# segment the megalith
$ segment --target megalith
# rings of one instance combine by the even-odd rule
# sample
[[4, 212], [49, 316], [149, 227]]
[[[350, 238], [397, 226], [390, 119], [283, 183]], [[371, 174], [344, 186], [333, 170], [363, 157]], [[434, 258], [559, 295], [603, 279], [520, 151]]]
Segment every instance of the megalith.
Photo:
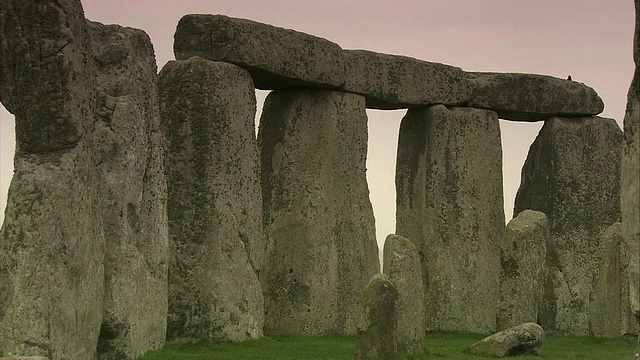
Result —
[[489, 336], [475, 343], [465, 350], [466, 353], [484, 355], [482, 356], [501, 358], [508, 356], [513, 356], [529, 354], [536, 355], [540, 355], [540, 348], [544, 341], [545, 337], [544, 329], [539, 325], [535, 323], [523, 323], [496, 333]]
[[488, 333], [495, 331], [499, 288], [500, 264], [498, 247], [504, 231], [502, 176], [502, 151], [498, 118], [496, 112], [469, 108], [447, 108], [441, 104], [427, 108], [410, 109], [402, 121], [399, 135], [396, 174], [397, 207], [396, 218], [396, 233], [411, 240], [419, 251], [422, 267], [425, 292], [425, 314], [427, 331], [462, 331]]
[[424, 349], [425, 328], [424, 305], [424, 290], [422, 278], [422, 270], [419, 255], [417, 250], [411, 241], [400, 236], [391, 234], [387, 236], [384, 244], [383, 273], [389, 277], [397, 292], [398, 297], [396, 303], [396, 335], [397, 349], [399, 353], [422, 353]]
[[593, 281], [593, 289], [590, 297], [589, 310], [589, 324], [590, 334], [595, 336], [616, 337], [637, 332], [637, 323], [631, 311], [629, 292], [629, 258], [627, 248], [622, 236], [620, 223], [615, 223], [604, 230], [600, 240], [600, 246], [595, 255], [595, 269]]
[[393, 360], [397, 359], [396, 331], [397, 301], [398, 294], [390, 278], [384, 274], [376, 274], [370, 280], [363, 293], [358, 322], [358, 329], [356, 343], [357, 350], [355, 360]]
[[545, 275], [546, 242], [549, 236], [549, 224], [547, 216], [542, 212], [530, 210], [524, 210], [507, 224], [504, 237], [500, 243], [500, 261], [501, 267], [499, 308], [497, 318], [497, 330], [503, 330], [523, 323], [536, 322], [538, 317], [538, 309], [543, 294]]
[[578, 118], [563, 118], [553, 117], [546, 121], [531, 147], [522, 171], [522, 181], [516, 196], [514, 214], [529, 209], [540, 211], [546, 214], [549, 220], [550, 232], [546, 256], [547, 276], [539, 317], [540, 324], [549, 332], [583, 335], [589, 334], [589, 298], [592, 292], [593, 277], [596, 270], [594, 258], [600, 246], [601, 232], [620, 219], [620, 164], [622, 132], [614, 120], [596, 117]]
[[169, 248], [169, 305], [167, 341], [239, 341], [261, 337], [263, 325], [263, 298], [258, 277], [262, 262], [263, 247], [261, 217], [261, 196], [258, 177], [258, 157], [254, 126], [256, 103], [254, 85], [248, 72], [234, 65], [195, 58], [183, 61], [172, 61], [166, 64], [159, 75], [158, 86], [163, 131], [167, 139], [166, 167], [168, 194]]
[[147, 34], [140, 30], [113, 25], [88, 22], [92, 59], [95, 63], [97, 92], [96, 117], [93, 127], [91, 145], [96, 153], [95, 166], [99, 181], [100, 204], [105, 239], [104, 280], [104, 298], [101, 327], [97, 349], [97, 359], [136, 359], [147, 351], [161, 347], [165, 341], [167, 312], [167, 259], [168, 237], [166, 199], [166, 181], [163, 166], [164, 142], [160, 127], [160, 119], [157, 98], [157, 70], [153, 46]]
[[10, 187], [5, 218], [0, 234], [0, 356], [10, 355], [40, 356], [52, 359], [93, 359], [100, 330], [103, 303], [105, 238], [102, 223], [95, 158], [96, 152], [91, 143], [90, 133], [94, 122], [96, 94], [96, 83], [90, 54], [87, 28], [80, 0], [49, 1], [1, 0], [0, 8], [0, 98], [6, 109], [16, 116], [16, 152], [14, 160], [14, 176]]
[[258, 140], [261, 156], [264, 225], [267, 247], [264, 269], [261, 276], [265, 297], [265, 334], [282, 336], [305, 335], [355, 335], [360, 296], [371, 276], [379, 272], [378, 251], [375, 234], [375, 223], [365, 174], [367, 147], [367, 121], [364, 96], [327, 90], [292, 89], [271, 92], [266, 99], [260, 122]]
[[627, 245], [629, 260], [629, 281], [630, 287], [629, 291], [632, 310], [638, 322], [635, 328], [639, 335], [636, 359], [640, 359], [640, 190], [640, 63], [640, 0], [635, 0], [636, 20], [634, 43], [634, 51], [635, 73], [628, 92], [626, 112], [624, 119], [624, 136], [621, 175], [621, 191], [622, 235]]

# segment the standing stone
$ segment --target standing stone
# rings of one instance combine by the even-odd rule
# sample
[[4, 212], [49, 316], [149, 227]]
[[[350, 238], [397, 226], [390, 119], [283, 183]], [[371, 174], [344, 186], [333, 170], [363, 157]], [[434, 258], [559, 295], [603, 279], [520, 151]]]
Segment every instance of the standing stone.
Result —
[[161, 133], [156, 84], [157, 73], [153, 47], [149, 38], [143, 31], [119, 26], [88, 22], [93, 58], [96, 64], [98, 99], [96, 120], [94, 124], [92, 145], [96, 152], [96, 168], [99, 178], [99, 189], [106, 242], [105, 267], [105, 289], [101, 328], [97, 350], [99, 359], [136, 359], [147, 351], [161, 347], [164, 343], [166, 332], [167, 306], [167, 259], [168, 237], [166, 206], [166, 182], [163, 167], [163, 138]]
[[396, 177], [397, 201], [397, 234], [412, 240], [420, 253], [424, 282], [426, 327], [428, 331], [460, 331], [490, 333], [495, 330], [499, 289], [500, 267], [498, 245], [504, 230], [502, 175], [502, 153], [498, 118], [495, 112], [468, 108], [448, 108], [438, 105], [428, 108], [410, 109], [402, 120], [399, 138]]
[[45, 1], [19, 0], [0, 0], [0, 100], [16, 119], [16, 154], [14, 160], [14, 176], [10, 187], [5, 219], [0, 234], [0, 356], [14, 355], [47, 357], [52, 360], [67, 359], [90, 360], [94, 359], [102, 315], [105, 245], [94, 150], [88, 133], [92, 130], [95, 111], [96, 83], [90, 56], [87, 28], [79, 0]]
[[363, 290], [371, 276], [379, 272], [378, 251], [375, 234], [375, 223], [366, 179], [367, 123], [364, 96], [325, 90], [299, 89], [288, 91], [274, 91], [267, 97], [261, 119], [258, 140], [261, 152], [264, 219], [267, 247], [265, 267], [262, 278], [265, 296], [265, 333], [272, 335], [355, 335], [359, 300]]
[[398, 352], [417, 353], [422, 353], [424, 349], [425, 328], [424, 313], [424, 291], [420, 258], [417, 250], [410, 240], [397, 235], [388, 235], [385, 241], [384, 247], [383, 270], [384, 274], [388, 275], [398, 294], [396, 305], [397, 320], [396, 327], [396, 336]]
[[628, 93], [626, 113], [624, 120], [624, 136], [621, 177], [621, 202], [622, 224], [622, 235], [626, 243], [630, 262], [629, 267], [630, 300], [632, 309], [638, 323], [635, 327], [635, 331], [639, 334], [636, 355], [636, 359], [640, 359], [640, 190], [640, 63], [640, 0], [635, 0], [636, 20], [634, 43], [634, 51], [635, 73]]
[[546, 244], [549, 234], [549, 222], [547, 216], [542, 212], [530, 210], [524, 210], [507, 225], [504, 238], [501, 242], [500, 249], [501, 274], [500, 285], [500, 295], [499, 310], [497, 318], [497, 330], [503, 330], [524, 323], [537, 321], [539, 304], [542, 298], [545, 275], [545, 269]]
[[522, 172], [522, 181], [516, 197], [514, 214], [528, 208], [543, 212], [548, 216], [550, 224], [550, 237], [547, 246], [546, 264], [548, 269], [544, 295], [539, 318], [540, 324], [549, 332], [583, 335], [589, 334], [589, 298], [592, 291], [593, 276], [596, 270], [594, 259], [599, 248], [601, 232], [620, 218], [620, 162], [622, 133], [614, 120], [595, 117], [570, 119], [562, 118], [552, 118], [546, 121], [530, 150]]
[[397, 360], [396, 333], [397, 313], [396, 306], [398, 294], [390, 278], [384, 274], [377, 274], [372, 277], [363, 294], [357, 334], [357, 352], [355, 358], [357, 360]]
[[637, 324], [630, 307], [629, 286], [629, 260], [627, 248], [622, 236], [620, 223], [615, 223], [606, 229], [601, 237], [600, 246], [596, 253], [595, 262], [596, 271], [594, 275], [593, 290], [590, 298], [589, 319], [590, 334], [597, 336], [617, 337], [631, 333], [635, 333]]
[[500, 358], [507, 356], [514, 356], [527, 354], [540, 355], [540, 348], [544, 341], [545, 335], [543, 328], [539, 325], [535, 323], [524, 323], [501, 331], [475, 343], [465, 350], [466, 353], [475, 354]]
[[167, 173], [169, 228], [170, 243], [168, 340], [207, 341], [239, 341], [261, 337], [263, 324], [263, 299], [257, 273], [260, 268], [263, 249], [260, 209], [261, 197], [258, 179], [258, 159], [254, 125], [256, 103], [253, 83], [248, 72], [234, 65], [195, 58], [185, 61], [170, 61], [159, 74], [159, 98], [163, 128], [168, 144], [165, 166]]

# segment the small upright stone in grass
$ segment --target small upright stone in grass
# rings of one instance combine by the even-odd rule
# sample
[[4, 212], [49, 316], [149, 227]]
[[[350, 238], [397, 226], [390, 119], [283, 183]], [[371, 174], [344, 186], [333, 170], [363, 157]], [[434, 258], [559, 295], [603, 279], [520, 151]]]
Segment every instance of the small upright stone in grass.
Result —
[[540, 325], [533, 323], [525, 323], [499, 332], [489, 336], [475, 343], [465, 350], [466, 353], [487, 355], [501, 358], [507, 356], [512, 356], [526, 354], [540, 355], [540, 347], [544, 341], [545, 334], [543, 329]]
[[372, 277], [365, 290], [362, 298], [360, 318], [358, 324], [356, 360], [393, 360], [397, 359], [397, 352], [395, 328], [396, 324], [396, 307], [397, 293], [389, 277], [384, 274], [377, 274]]

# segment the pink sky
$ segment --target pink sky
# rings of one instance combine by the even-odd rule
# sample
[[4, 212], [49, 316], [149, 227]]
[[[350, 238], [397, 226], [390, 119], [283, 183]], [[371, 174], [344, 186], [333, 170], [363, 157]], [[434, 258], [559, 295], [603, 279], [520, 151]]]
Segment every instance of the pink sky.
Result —
[[[245, 18], [293, 29], [329, 39], [346, 48], [355, 48], [408, 56], [455, 65], [469, 71], [494, 71], [539, 73], [565, 78], [570, 73], [575, 81], [583, 82], [596, 90], [606, 103], [603, 116], [614, 118], [621, 125], [626, 103], [626, 96], [633, 73], [632, 47], [635, 13], [633, 0], [558, 0], [397, 0], [393, 1], [335, 0], [302, 1], [298, 0], [181, 0], [84, 0], [83, 5], [88, 19], [105, 23], [114, 23], [144, 29], [154, 42], [159, 69], [172, 58], [172, 42], [176, 24], [182, 15], [189, 13], [216, 13]], [[370, 144], [368, 160], [368, 177], [380, 241], [395, 228], [394, 170], [398, 126], [405, 111], [370, 111]], [[502, 130], [506, 221], [510, 220], [514, 194], [520, 182], [520, 170], [528, 149], [542, 124], [501, 122]], [[0, 113], [0, 209], [4, 209], [12, 167], [13, 147], [13, 118], [2, 109]], [[259, 106], [265, 95], [261, 91]]]

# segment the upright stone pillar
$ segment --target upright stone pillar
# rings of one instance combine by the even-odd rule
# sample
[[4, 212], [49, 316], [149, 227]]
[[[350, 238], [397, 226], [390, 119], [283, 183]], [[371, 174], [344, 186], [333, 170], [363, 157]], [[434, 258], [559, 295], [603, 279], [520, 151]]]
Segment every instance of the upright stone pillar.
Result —
[[356, 351], [355, 360], [397, 360], [396, 328], [397, 320], [397, 302], [398, 294], [389, 276], [382, 274], [377, 274], [372, 277], [363, 294], [359, 320], [356, 344]]
[[16, 153], [14, 161], [14, 175], [10, 188], [5, 218], [0, 234], [0, 357], [11, 354], [41, 356], [51, 359], [94, 359], [102, 315], [105, 242], [101, 218], [96, 165], [90, 135], [94, 120], [96, 83], [89, 48], [88, 35], [80, 0], [50, 1], [22, 1], [0, 0], [0, 101], [16, 117]]
[[263, 325], [263, 298], [257, 274], [261, 266], [262, 236], [260, 205], [261, 199], [258, 177], [258, 157], [254, 126], [256, 104], [254, 87], [249, 73], [234, 65], [195, 58], [189, 60], [169, 62], [161, 71], [158, 84], [162, 123], [168, 146], [165, 165], [167, 175], [170, 246], [168, 340], [211, 341], [239, 341], [261, 337]]
[[504, 238], [500, 244], [500, 255], [501, 269], [499, 310], [497, 318], [497, 330], [501, 331], [524, 323], [537, 322], [538, 312], [543, 293], [546, 270], [545, 264], [546, 252], [546, 245], [549, 235], [549, 224], [547, 216], [543, 212], [528, 210], [524, 210], [508, 223]]
[[630, 262], [629, 267], [630, 298], [632, 310], [638, 322], [635, 328], [639, 335], [636, 359], [640, 359], [640, 190], [640, 63], [640, 0], [635, 0], [636, 20], [634, 43], [634, 51], [635, 73], [628, 93], [627, 106], [624, 121], [624, 135], [621, 177], [621, 201], [622, 223], [622, 235], [627, 244]]
[[264, 286], [266, 315], [265, 333], [272, 335], [355, 335], [358, 306], [362, 292], [372, 275], [379, 272], [378, 250], [375, 235], [375, 224], [366, 180], [367, 122], [364, 97], [354, 94], [321, 90], [298, 89], [272, 92], [267, 98], [262, 115], [258, 140], [261, 152], [264, 208], [264, 222], [267, 245], [265, 268], [261, 280]]
[[168, 237], [166, 198], [166, 181], [163, 167], [164, 141], [161, 131], [156, 87], [157, 71], [153, 47], [149, 38], [143, 31], [119, 26], [89, 22], [88, 26], [97, 75], [97, 114], [94, 126], [92, 145], [96, 152], [96, 171], [99, 177], [99, 191], [106, 242], [105, 267], [105, 289], [101, 329], [97, 349], [99, 359], [136, 359], [147, 351], [161, 347], [165, 341], [167, 314], [167, 259]]
[[531, 147], [522, 172], [522, 181], [516, 197], [514, 214], [529, 209], [543, 212], [548, 216], [550, 224], [550, 237], [547, 247], [546, 263], [548, 268], [544, 295], [539, 317], [540, 323], [546, 331], [579, 335], [589, 335], [589, 304], [594, 274], [596, 269], [594, 260], [600, 246], [601, 233], [620, 218], [620, 162], [622, 133], [614, 120], [595, 117], [583, 118], [552, 118], [547, 120]]
[[412, 240], [420, 253], [425, 291], [425, 317], [428, 331], [462, 331], [490, 333], [496, 329], [496, 322], [500, 268], [498, 245], [504, 230], [502, 175], [502, 152], [498, 118], [495, 112], [468, 108], [446, 108], [440, 104], [429, 108], [410, 109], [402, 121], [399, 138], [396, 177], [397, 201], [397, 234]]

